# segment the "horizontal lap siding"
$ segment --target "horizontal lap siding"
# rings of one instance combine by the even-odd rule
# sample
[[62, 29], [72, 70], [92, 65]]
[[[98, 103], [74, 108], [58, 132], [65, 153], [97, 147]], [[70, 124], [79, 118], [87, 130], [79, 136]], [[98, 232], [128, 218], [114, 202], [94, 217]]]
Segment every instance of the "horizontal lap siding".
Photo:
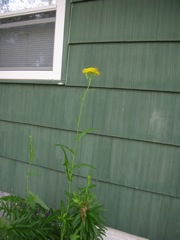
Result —
[[[140, 236], [148, 236], [149, 239], [164, 239], [168, 240], [173, 239], [178, 239], [177, 232], [172, 232], [172, 227], [170, 221], [174, 224], [173, 228], [178, 230], [178, 225], [179, 217], [177, 210], [180, 206], [180, 202], [176, 199], [161, 196], [151, 193], [134, 190], [115, 185], [111, 186], [107, 184], [101, 184], [96, 190], [103, 194], [102, 201], [105, 197], [105, 208], [108, 210], [107, 217], [108, 224], [114, 226], [114, 228], [119, 228], [119, 225], [126, 232], [130, 232]], [[171, 237], [166, 237], [165, 232], [170, 233], [171, 230]], [[172, 211], [175, 217], [171, 216]], [[108, 202], [112, 202], [111, 206]]]
[[[35, 154], [33, 168], [34, 175], [30, 179], [30, 188], [51, 206], [58, 207], [60, 199], [64, 198], [67, 184], [64, 173], [62, 151], [54, 144], [61, 143], [72, 147], [76, 128], [76, 123], [81, 97], [87, 84], [85, 77], [81, 73], [81, 69], [90, 66], [98, 67], [101, 73], [92, 83], [92, 89], [88, 94], [82, 116], [81, 130], [88, 128], [99, 128], [95, 132], [86, 136], [80, 142], [77, 154], [77, 161], [94, 165], [97, 169], [93, 171], [93, 181], [98, 185], [94, 190], [106, 209], [106, 225], [153, 240], [180, 240], [180, 219], [179, 215], [180, 207], [180, 154], [179, 150], [180, 140], [179, 129], [180, 83], [179, 79], [180, 39], [180, 0], [96, 0], [88, 1], [72, 0], [71, 9], [67, 9], [65, 37], [69, 40], [65, 44], [63, 63], [63, 81], [66, 77], [66, 86], [11, 84], [0, 84], [0, 91], [0, 174], [1, 190], [25, 195], [25, 179], [29, 156], [28, 136], [32, 135]], [[88, 172], [87, 168], [75, 172], [75, 182], [74, 187], [81, 186], [85, 183], [85, 177]]]
[[[147, 232], [150, 239], [161, 239], [166, 231], [166, 240], [173, 239], [178, 239], [177, 232], [173, 231], [174, 228], [178, 228], [179, 214], [177, 210], [180, 206], [180, 201], [174, 198], [170, 198], [166, 196], [162, 198], [162, 196], [155, 194], [124, 187], [107, 183], [101, 183], [96, 181], [96, 193], [106, 209], [106, 224], [115, 228], [119, 228], [119, 224], [123, 230], [132, 233], [143, 236], [147, 236]], [[62, 194], [66, 189], [66, 182], [63, 175], [55, 171], [34, 166], [32, 170], [37, 175], [34, 175], [30, 182], [31, 190], [43, 198], [46, 203], [51, 206], [59, 206], [59, 199], [63, 198]], [[3, 185], [3, 190], [26, 196], [25, 195], [25, 172], [27, 169], [27, 165], [23, 164], [7, 159], [0, 157], [1, 170], [3, 174], [0, 175], [0, 180]], [[77, 186], [81, 186], [85, 179], [74, 178]], [[12, 175], [11, 177], [7, 174], [11, 168]]]
[[[86, 107], [83, 112], [82, 119], [81, 130], [91, 127], [98, 128], [98, 134], [117, 137], [155, 142], [180, 146], [179, 129], [179, 113], [180, 97], [179, 93], [174, 93], [146, 91], [136, 91], [109, 89], [91, 89], [86, 100]], [[4, 120], [30, 124], [65, 130], [76, 130], [76, 120], [80, 104], [80, 100], [85, 88], [44, 86], [26, 86], [12, 85], [7, 87], [7, 85], [1, 85], [0, 92], [0, 102], [6, 102], [6, 108], [0, 108], [1, 120]]]
[[180, 70], [177, 66], [180, 54], [180, 42], [173, 43], [149, 42], [139, 43], [141, 42], [133, 43], [109, 43], [99, 44], [101, 43], [85, 44], [71, 44], [69, 50], [68, 72], [67, 79], [67, 85], [76, 86], [85, 86], [87, 83], [83, 76], [79, 76], [79, 69], [82, 69], [87, 66], [96, 66], [101, 70], [101, 74], [96, 81], [91, 84], [95, 87], [118, 88], [164, 91], [180, 92], [180, 83], [179, 78], [180, 74]]
[[[179, 121], [180, 91], [179, 70], [178, 66], [180, 57], [180, 2], [176, 0], [157, 0], [153, 1], [143, 0], [124, 0], [100, 1], [73, 1], [68, 53], [68, 67], [66, 85], [83, 87], [87, 84], [83, 76], [79, 76], [79, 69], [90, 66], [96, 66], [101, 72], [100, 76], [92, 82], [93, 89], [91, 93], [93, 97], [88, 106], [93, 106], [93, 123], [87, 112], [85, 120], [90, 126], [100, 128], [99, 133], [108, 137], [109, 141], [106, 149], [110, 149], [110, 156], [105, 152], [106, 157], [97, 162], [98, 168], [103, 168], [106, 184], [105, 188], [101, 182], [99, 192], [102, 200], [106, 199], [107, 213], [109, 225], [116, 228], [155, 240], [166, 239], [178, 240], [180, 236], [179, 216], [180, 206], [180, 180]], [[84, 152], [89, 153], [87, 159], [91, 163], [91, 148], [96, 149], [98, 145], [89, 144], [89, 152], [86, 148], [86, 141], [82, 145]], [[176, 198], [169, 198], [174, 191]], [[105, 171], [109, 163], [108, 172]]]
[[146, 3], [143, 4], [143, 13], [142, 10], [142, 1], [122, 0], [116, 0], [110, 1], [107, 0], [103, 1], [96, 1], [96, 4], [92, 1], [85, 1], [82, 3], [77, 3], [73, 5], [72, 20], [72, 28], [70, 36], [70, 42], [96, 42], [109, 41], [132, 40], [138, 40], [153, 39], [156, 35], [157, 28], [158, 8], [158, 1], [155, 0], [151, 1], [145, 0]]
[[[67, 182], [64, 175], [58, 171], [43, 167], [34, 165], [36, 166], [32, 166], [29, 184], [29, 189], [44, 200], [49, 206], [54, 207], [60, 207], [60, 200], [64, 198], [65, 194], [64, 194], [67, 188]], [[0, 190], [19, 195], [26, 197], [26, 173], [28, 166], [27, 164], [20, 161], [16, 161], [15, 159], [11, 159], [2, 157], [0, 157], [0, 162], [1, 170], [3, 174], [0, 175], [0, 181], [2, 186]]]
[[[77, 155], [78, 156], [77, 161], [93, 165], [96, 168], [93, 172], [93, 178], [99, 181], [128, 187], [172, 196], [173, 197], [180, 196], [180, 192], [178, 188], [179, 172], [180, 163], [179, 162], [179, 151], [178, 147], [166, 146], [159, 144], [147, 143], [139, 141], [119, 139], [92, 134], [85, 137], [79, 148]], [[53, 129], [54, 128], [48, 129], [45, 127], [37, 127], [29, 125], [5, 122], [1, 122], [0, 127], [0, 134], [3, 140], [0, 142], [1, 156], [14, 160], [27, 165], [29, 158], [29, 153], [28, 138], [30, 134], [33, 138], [34, 152], [35, 152], [33, 164], [39, 167], [50, 169], [54, 171], [64, 172], [63, 161], [63, 156], [62, 152], [55, 144], [60, 143], [72, 147], [73, 143], [72, 140], [75, 136], [75, 132]], [[88, 169], [76, 172], [76, 175], [86, 176], [88, 173]], [[17, 145], [21, 146], [21, 150], [15, 146]]]
[[100, 42], [133, 41], [157, 41], [155, 40], [164, 41], [162, 40], [171, 41], [175, 41], [180, 39], [180, 31], [179, 27], [180, 21], [180, 13], [179, 15], [180, 4], [179, 0], [107, 0], [98, 0], [96, 1], [86, 1], [74, 3], [72, 9], [72, 16], [70, 38], [70, 43], [89, 42]]

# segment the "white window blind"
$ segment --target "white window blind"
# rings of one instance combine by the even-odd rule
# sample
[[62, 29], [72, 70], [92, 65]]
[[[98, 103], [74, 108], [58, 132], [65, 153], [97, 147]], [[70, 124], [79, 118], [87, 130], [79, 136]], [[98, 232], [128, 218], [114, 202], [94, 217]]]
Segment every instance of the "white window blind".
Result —
[[[55, 31], [55, 17], [53, 18], [43, 18], [35, 20], [24, 21], [2, 24], [0, 26], [0, 70], [32, 70], [36, 71], [41, 70], [52, 70], [53, 64], [54, 37]], [[8, 18], [6, 22], [9, 22]], [[38, 16], [39, 14], [35, 14]]]

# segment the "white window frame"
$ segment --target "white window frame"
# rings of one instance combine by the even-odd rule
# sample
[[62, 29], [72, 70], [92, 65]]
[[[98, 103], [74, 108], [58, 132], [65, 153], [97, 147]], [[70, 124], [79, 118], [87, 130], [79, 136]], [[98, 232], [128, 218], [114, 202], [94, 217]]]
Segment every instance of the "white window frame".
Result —
[[56, 0], [56, 5], [51, 5], [53, 6], [35, 8], [13, 12], [8, 13], [0, 14], [0, 18], [12, 17], [17, 16], [31, 14], [39, 12], [47, 11], [56, 10], [55, 32], [54, 40], [54, 44], [53, 61], [52, 71], [13, 71], [9, 70], [5, 71], [0, 71], [0, 80], [12, 80], [10, 79], [17, 80], [49, 80], [56, 81], [56, 80], [60, 81], [61, 79], [62, 64], [63, 42], [64, 32], [65, 10], [66, 0]]

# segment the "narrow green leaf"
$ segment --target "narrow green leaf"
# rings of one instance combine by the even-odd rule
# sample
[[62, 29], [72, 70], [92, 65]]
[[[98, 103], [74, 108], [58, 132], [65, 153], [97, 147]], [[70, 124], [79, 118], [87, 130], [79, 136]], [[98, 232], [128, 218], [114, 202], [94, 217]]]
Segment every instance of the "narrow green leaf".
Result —
[[63, 145], [59, 144], [56, 146], [59, 146], [62, 150], [64, 154], [64, 157], [65, 159], [63, 164], [66, 168], [66, 175], [69, 181], [71, 182], [72, 180], [72, 166], [68, 159], [67, 154], [65, 149], [66, 149], [72, 153], [73, 155], [73, 151], [69, 148]]
[[32, 141], [32, 136], [29, 136], [29, 147], [30, 145], [29, 158], [30, 164], [34, 163], [33, 162], [34, 157], [34, 153]]
[[73, 169], [84, 167], [88, 167], [93, 169], [97, 169], [93, 166], [88, 164], [77, 164], [73, 166]]
[[35, 208], [35, 198], [30, 192], [29, 194], [29, 190], [28, 192], [27, 195], [28, 193], [26, 200], [27, 202], [34, 211]]
[[66, 149], [73, 155], [74, 155], [74, 151], [70, 148], [62, 144], [55, 144], [55, 146], [60, 147], [62, 149]]
[[49, 210], [49, 208], [38, 196], [34, 194], [30, 191], [28, 191], [28, 194], [34, 198], [34, 201], [44, 208], [44, 209]]
[[90, 132], [96, 131], [99, 129], [94, 128], [91, 128], [87, 129], [80, 133], [76, 136], [75, 141], [77, 141], [85, 135], [89, 133]]

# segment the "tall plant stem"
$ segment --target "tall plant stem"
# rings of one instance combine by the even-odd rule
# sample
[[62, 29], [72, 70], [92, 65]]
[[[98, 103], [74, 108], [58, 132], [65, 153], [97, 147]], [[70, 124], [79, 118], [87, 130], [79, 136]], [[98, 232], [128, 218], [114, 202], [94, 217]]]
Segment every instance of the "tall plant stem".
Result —
[[33, 162], [33, 157], [34, 153], [33, 152], [32, 137], [30, 135], [29, 140], [29, 149], [30, 147], [29, 156], [29, 162], [28, 169], [26, 175], [26, 195], [28, 195], [29, 189], [29, 182], [30, 172], [31, 166]]
[[81, 118], [83, 108], [85, 99], [88, 91], [90, 87], [92, 79], [90, 77], [86, 76], [88, 80], [88, 85], [82, 97], [81, 102], [80, 109], [78, 117], [77, 124], [76, 134], [74, 148], [74, 153], [72, 161], [72, 166], [74, 166], [74, 161], [75, 163], [77, 149], [79, 140], [78, 137], [80, 128]]
[[[78, 118], [77, 123], [76, 132], [76, 136], [75, 138], [73, 151], [74, 153], [72, 159], [72, 169], [73, 169], [76, 157], [78, 144], [79, 140], [78, 138], [79, 134], [81, 119], [82, 112], [85, 100], [87, 94], [91, 84], [92, 78], [87, 75], [86, 74], [86, 78], [88, 79], [88, 85], [82, 97], [81, 102]], [[72, 181], [69, 181], [68, 184], [68, 192], [71, 193], [72, 185]], [[69, 207], [69, 202], [68, 204], [68, 209]]]

